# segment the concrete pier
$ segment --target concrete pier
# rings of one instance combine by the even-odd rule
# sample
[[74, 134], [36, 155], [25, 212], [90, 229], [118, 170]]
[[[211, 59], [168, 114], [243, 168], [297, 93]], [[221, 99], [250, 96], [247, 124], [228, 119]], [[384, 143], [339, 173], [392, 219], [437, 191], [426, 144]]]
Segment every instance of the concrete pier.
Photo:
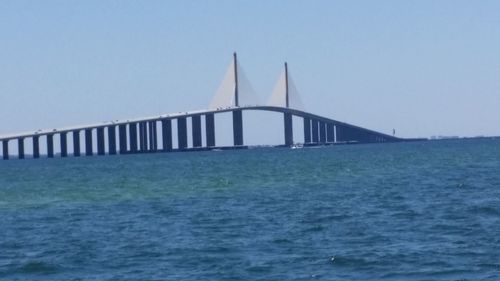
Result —
[[92, 133], [92, 129], [85, 129], [85, 145], [86, 155], [88, 156], [92, 156], [93, 154], [93, 146]]
[[117, 154], [116, 139], [116, 126], [112, 125], [107, 127], [108, 143], [108, 153], [111, 155], [113, 155]]
[[79, 157], [81, 155], [80, 142], [80, 130], [75, 130], [72, 132], [73, 136], [73, 154], [75, 157]]
[[66, 132], [62, 132], [61, 134], [60, 132], [60, 147], [61, 157], [67, 157], [68, 153], [67, 152], [67, 134]]
[[33, 136], [32, 140], [33, 144], [33, 158], [35, 158], [35, 159], [40, 157], [39, 146], [39, 136]]
[[320, 121], [319, 124], [319, 131], [320, 139], [320, 143], [326, 143], [327, 138], [326, 135], [326, 123]]
[[171, 151], [172, 149], [172, 123], [170, 119], [165, 119], [161, 121], [162, 125], [162, 139], [163, 151]]
[[154, 151], [154, 134], [153, 123], [152, 121], [148, 121], [147, 124], [148, 130], [147, 134], [148, 138], [148, 150], [149, 152]]
[[345, 141], [345, 133], [342, 125], [337, 125], [335, 126], [336, 134], [336, 140], [337, 142], [341, 142]]
[[138, 149], [138, 145], [137, 138], [138, 138], [137, 131], [137, 123], [130, 123], [129, 126], [129, 131], [130, 149], [130, 153], [137, 153]]
[[177, 119], [178, 139], [178, 148], [182, 150], [187, 148], [187, 122], [185, 117], [180, 117]]
[[156, 151], [156, 121], [149, 121], [148, 123], [149, 147], [148, 151], [152, 152]]
[[368, 142], [368, 138], [367, 140], [365, 133], [364, 135], [363, 132], [358, 131], [351, 128], [349, 128], [350, 136], [352, 141], [363, 142]]
[[[337, 125], [336, 128], [336, 133], [337, 141], [344, 142], [357, 142], [366, 143], [378, 141], [375, 139], [376, 135], [350, 127]], [[377, 142], [381, 142], [384, 140], [380, 140]]]
[[317, 120], [313, 120], [311, 121], [312, 125], [312, 142], [315, 143], [319, 143], [319, 121]]
[[145, 148], [145, 144], [144, 142], [145, 138], [144, 133], [145, 129], [144, 128], [144, 124], [143, 122], [139, 122], [137, 125], [138, 135], [138, 148], [137, 152], [143, 152]]
[[206, 137], [206, 146], [209, 147], [214, 147], [215, 145], [215, 120], [213, 112], [212, 114], [206, 114], [205, 117]]
[[24, 138], [18, 138], [18, 159], [24, 159], [25, 156], [24, 151]]
[[105, 141], [104, 128], [102, 127], [98, 127], [96, 131], [97, 131], [97, 154], [100, 155], [105, 155]]
[[290, 113], [284, 113], [284, 130], [285, 144], [286, 146], [290, 146], [293, 145], [293, 123], [292, 114]]
[[3, 148], [3, 158], [4, 160], [8, 160], [9, 158], [9, 149], [8, 144], [9, 140], [3, 140], [2, 144]]
[[146, 122], [140, 122], [139, 125], [139, 140], [140, 152], [144, 153], [145, 152], [147, 151], [147, 127]]
[[337, 141], [342, 142], [346, 142], [354, 140], [352, 135], [351, 132], [350, 128], [347, 127], [342, 125], [337, 125], [336, 127]]
[[242, 146], [243, 144], [243, 125], [242, 110], [237, 109], [232, 112], [233, 114], [233, 141], [235, 146]]
[[335, 142], [334, 129], [335, 127], [333, 123], [327, 123], [326, 127], [327, 133], [327, 142], [329, 143], [333, 143]]
[[153, 150], [156, 151], [158, 150], [158, 127], [156, 119], [154, 122], [153, 120], [153, 135], [154, 143], [153, 143], [154, 145]]
[[201, 147], [202, 145], [202, 139], [201, 120], [201, 115], [195, 115], [191, 117], [192, 121], [192, 133], [193, 143], [193, 147]]
[[53, 158], [54, 156], [54, 147], [53, 138], [53, 134], [49, 134], [46, 136], [47, 142], [47, 157], [49, 158]]
[[311, 122], [310, 118], [303, 117], [304, 123], [304, 143], [311, 143], [312, 139], [311, 138]]
[[126, 154], [127, 152], [127, 128], [125, 124], [121, 124], [123, 125], [119, 125], [119, 148], [120, 154]]

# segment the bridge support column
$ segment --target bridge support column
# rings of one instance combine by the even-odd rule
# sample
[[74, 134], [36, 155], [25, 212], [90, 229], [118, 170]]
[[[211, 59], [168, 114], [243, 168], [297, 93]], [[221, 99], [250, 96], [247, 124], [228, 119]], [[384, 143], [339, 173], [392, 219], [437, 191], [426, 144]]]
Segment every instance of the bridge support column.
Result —
[[140, 146], [140, 150], [142, 153], [146, 152], [148, 148], [147, 139], [147, 123], [145, 122], [140, 122], [139, 125], [139, 134]]
[[157, 120], [153, 121], [153, 133], [154, 145], [153, 150], [156, 151], [158, 150], [158, 134], [157, 130], [158, 126], [157, 125], [157, 121], [155, 121]]
[[139, 122], [137, 123], [138, 135], [138, 153], [140, 153], [144, 151], [144, 126], [143, 122]]
[[335, 139], [334, 134], [334, 124], [332, 123], [327, 123], [327, 142], [329, 143], [333, 143]]
[[150, 148], [153, 152], [154, 151], [158, 150], [158, 135], [156, 125], [156, 120], [152, 121], [151, 122], [150, 128], [151, 132], [149, 134], [151, 139], [149, 140], [150, 144]]
[[127, 152], [127, 131], [126, 124], [122, 124], [118, 126], [119, 130], [119, 150], [120, 154], [126, 154]]
[[243, 144], [243, 129], [242, 110], [237, 110], [233, 111], [233, 132], [234, 146], [242, 146]]
[[148, 121], [149, 132], [149, 151], [153, 152], [156, 150], [155, 147], [156, 140], [155, 137], [156, 121]]
[[338, 125], [335, 125], [336, 138], [336, 142], [343, 142], [344, 140], [344, 136], [342, 126], [337, 124]]
[[319, 121], [317, 120], [312, 120], [312, 142], [315, 143], [319, 143], [319, 131], [318, 133], [319, 127]]
[[320, 143], [326, 143], [327, 138], [326, 135], [326, 125], [325, 123], [320, 121], [319, 124]]
[[305, 117], [303, 118], [304, 122], [304, 143], [311, 143], [311, 120], [308, 118]]
[[284, 125], [285, 145], [288, 146], [292, 146], [293, 144], [293, 123], [292, 114], [290, 113], [284, 113]]
[[336, 125], [336, 137], [338, 142], [345, 142], [353, 140], [350, 132], [350, 128], [346, 127], [347, 126]]
[[72, 132], [73, 136], [73, 154], [75, 157], [79, 157], [81, 155], [80, 144], [80, 131], [78, 130], [76, 130]]
[[130, 148], [130, 152], [133, 153], [137, 153], [138, 149], [137, 134], [137, 123], [130, 123], [129, 126], [129, 134]]
[[54, 149], [53, 138], [53, 134], [48, 134], [47, 136], [46, 134], [47, 144], [47, 157], [49, 158], [53, 158], [54, 156]]
[[358, 142], [369, 142], [369, 140], [364, 132], [360, 130], [355, 130], [353, 129], [354, 140], [356, 140]]
[[181, 151], [182, 150], [187, 148], [187, 122], [185, 117], [181, 117], [177, 119], [178, 135], [178, 147]]
[[192, 131], [193, 143], [193, 147], [201, 147], [202, 145], [202, 140], [201, 119], [201, 115], [195, 115], [191, 117], [192, 125]]
[[35, 159], [40, 157], [39, 148], [39, 136], [33, 136], [32, 140], [33, 144], [33, 158], [35, 158]]
[[8, 160], [9, 158], [9, 148], [8, 144], [9, 140], [5, 140], [2, 142], [3, 150], [3, 158], [4, 160]]
[[376, 136], [373, 135], [365, 131], [362, 131], [361, 134], [361, 140], [364, 142], [369, 143], [376, 142]]
[[113, 155], [114, 155], [117, 153], [116, 140], [116, 126], [112, 125], [107, 127], [108, 137], [108, 154]]
[[170, 119], [165, 119], [161, 121], [162, 125], [162, 137], [163, 151], [171, 151], [172, 149], [172, 123]]
[[93, 154], [93, 150], [92, 129], [85, 129], [85, 145], [86, 155], [88, 156], [92, 156]]
[[60, 145], [61, 157], [67, 157], [67, 134], [66, 132], [62, 132], [61, 134], [60, 132]]
[[370, 135], [366, 132], [363, 130], [356, 129], [355, 131], [353, 128], [354, 137], [357, 142], [365, 143], [369, 143], [371, 142]]
[[105, 155], [105, 142], [104, 127], [100, 127], [98, 128], [97, 129], [97, 154], [100, 155]]
[[24, 138], [22, 137], [20, 138], [18, 138], [18, 159], [24, 159], [25, 156], [24, 151]]
[[214, 114], [212, 113], [205, 115], [206, 136], [206, 146], [209, 147], [214, 147], [215, 145], [215, 123]]

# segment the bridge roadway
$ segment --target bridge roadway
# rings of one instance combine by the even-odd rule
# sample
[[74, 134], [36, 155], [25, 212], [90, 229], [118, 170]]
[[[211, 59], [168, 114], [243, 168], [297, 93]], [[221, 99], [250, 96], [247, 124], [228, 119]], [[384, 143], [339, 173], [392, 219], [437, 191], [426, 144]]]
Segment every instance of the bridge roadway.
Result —
[[[81, 156], [80, 141], [80, 132], [84, 132], [85, 155], [93, 155], [93, 132], [96, 131], [97, 147], [97, 155], [105, 155], [105, 132], [107, 128], [107, 140], [108, 154], [125, 154], [175, 150], [172, 146], [172, 120], [177, 120], [177, 131], [178, 145], [177, 150], [187, 150], [187, 118], [191, 119], [192, 128], [193, 148], [203, 148], [201, 134], [201, 117], [205, 116], [206, 136], [206, 143], [204, 148], [216, 148], [215, 141], [215, 114], [232, 112], [233, 118], [233, 133], [234, 147], [244, 147], [242, 112], [249, 110], [271, 111], [284, 114], [284, 145], [289, 146], [293, 145], [293, 131], [292, 116], [303, 118], [304, 122], [304, 144], [319, 144], [357, 142], [357, 143], [394, 142], [409, 140], [399, 138], [343, 122], [302, 111], [289, 108], [269, 106], [246, 106], [242, 107], [230, 107], [213, 110], [204, 110], [173, 113], [141, 118], [69, 127], [6, 135], [0, 136], [2, 144], [3, 159], [9, 159], [9, 141], [18, 141], [18, 158], [23, 159], [25, 155], [24, 150], [24, 139], [33, 138], [33, 158], [40, 158], [40, 137], [46, 137], [47, 153], [48, 158], [54, 157], [54, 147], [53, 136], [57, 134], [60, 138], [60, 155], [65, 158], [68, 154], [67, 145], [67, 133], [73, 133], [73, 156]], [[162, 127], [162, 139], [163, 147], [159, 151], [157, 142], [158, 138], [157, 131], [158, 121]], [[117, 135], [119, 146], [117, 148]]]

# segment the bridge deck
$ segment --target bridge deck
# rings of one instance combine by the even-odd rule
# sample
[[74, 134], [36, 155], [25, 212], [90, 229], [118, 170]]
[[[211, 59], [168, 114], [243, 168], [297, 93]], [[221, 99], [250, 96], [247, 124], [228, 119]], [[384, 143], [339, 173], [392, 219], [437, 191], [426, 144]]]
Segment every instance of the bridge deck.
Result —
[[230, 107], [217, 109], [201, 110], [163, 114], [155, 116], [123, 120], [118, 120], [99, 123], [51, 129], [47, 129], [21, 133], [10, 134], [4, 135], [0, 135], [0, 141], [3, 141], [22, 138], [27, 138], [37, 136], [42, 136], [59, 133], [65, 133], [80, 130], [101, 128], [113, 125], [122, 125], [132, 123], [173, 119], [176, 119], [182, 117], [189, 117], [197, 115], [224, 113], [225, 112], [232, 112], [236, 110], [255, 110], [270, 111], [284, 113], [289, 113], [295, 116], [307, 118], [329, 123], [340, 125], [384, 137], [393, 141], [401, 141], [406, 139], [397, 138], [393, 136], [382, 133], [361, 127], [347, 123], [310, 113], [294, 109], [281, 107], [269, 106], [246, 106], [242, 107]]

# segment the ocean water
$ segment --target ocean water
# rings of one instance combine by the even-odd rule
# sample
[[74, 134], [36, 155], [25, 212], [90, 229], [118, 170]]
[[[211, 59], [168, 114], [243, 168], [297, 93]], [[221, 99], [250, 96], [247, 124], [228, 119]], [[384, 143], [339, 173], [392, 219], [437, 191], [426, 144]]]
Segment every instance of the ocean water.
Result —
[[392, 144], [352, 145], [297, 149], [255, 149], [240, 151], [201, 152], [53, 159], [0, 161], [0, 280], [500, 280], [500, 140], [457, 140]]

